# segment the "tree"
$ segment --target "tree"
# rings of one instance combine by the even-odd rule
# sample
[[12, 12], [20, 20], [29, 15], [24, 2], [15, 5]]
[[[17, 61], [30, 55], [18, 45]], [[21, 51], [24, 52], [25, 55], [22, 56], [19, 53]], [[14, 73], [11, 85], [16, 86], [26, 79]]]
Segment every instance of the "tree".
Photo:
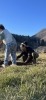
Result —
[[45, 44], [44, 40], [42, 38], [41, 42], [41, 46], [44, 46]]

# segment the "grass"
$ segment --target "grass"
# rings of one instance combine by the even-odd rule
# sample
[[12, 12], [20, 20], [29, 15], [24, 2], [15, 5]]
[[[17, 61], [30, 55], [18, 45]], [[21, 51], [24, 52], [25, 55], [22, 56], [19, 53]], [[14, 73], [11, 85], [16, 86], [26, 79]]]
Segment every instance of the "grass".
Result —
[[39, 63], [35, 65], [20, 66], [17, 66], [17, 64], [14, 68], [14, 66], [12, 67], [8, 67], [4, 69], [2, 69], [2, 71], [0, 73], [0, 100], [46, 100], [46, 58], [45, 54], [41, 53], [37, 61]]

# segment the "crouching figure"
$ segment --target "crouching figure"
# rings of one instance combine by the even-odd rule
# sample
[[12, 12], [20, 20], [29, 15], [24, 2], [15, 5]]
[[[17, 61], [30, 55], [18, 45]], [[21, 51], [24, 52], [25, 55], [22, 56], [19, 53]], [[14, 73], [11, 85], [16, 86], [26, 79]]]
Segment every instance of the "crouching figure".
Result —
[[31, 62], [36, 63], [36, 57], [37, 59], [39, 55], [37, 55], [39, 54], [35, 52], [31, 47], [27, 45], [27, 42], [24, 42], [20, 44], [21, 53], [17, 56], [17, 58], [18, 60], [21, 56], [24, 64], [33, 63]]

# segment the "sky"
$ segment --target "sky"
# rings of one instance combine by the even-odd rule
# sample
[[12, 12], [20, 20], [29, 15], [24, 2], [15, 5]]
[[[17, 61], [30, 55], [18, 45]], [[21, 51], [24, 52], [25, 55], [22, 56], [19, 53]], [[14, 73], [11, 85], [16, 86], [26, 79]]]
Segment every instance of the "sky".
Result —
[[31, 36], [35, 34], [41, 30], [45, 28], [46, 28], [46, 0], [0, 0], [0, 24], [3, 24], [5, 27], [6, 28], [12, 33], [20, 35], [26, 35], [29, 36], [27, 35]]

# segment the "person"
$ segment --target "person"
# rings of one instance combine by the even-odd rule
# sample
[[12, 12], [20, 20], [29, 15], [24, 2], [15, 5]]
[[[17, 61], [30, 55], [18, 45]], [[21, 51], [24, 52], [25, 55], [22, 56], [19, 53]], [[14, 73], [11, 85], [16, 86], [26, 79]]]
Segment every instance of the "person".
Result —
[[33, 62], [34, 63], [36, 63], [36, 59], [38, 56], [38, 55], [31, 47], [27, 45], [27, 42], [23, 42], [25, 43], [21, 43], [20, 46], [21, 51], [20, 55], [17, 56], [17, 58], [18, 60], [21, 56], [23, 60], [23, 61], [25, 64]]
[[16, 52], [17, 44], [15, 39], [11, 33], [6, 29], [5, 28], [1, 23], [0, 25], [0, 44], [2, 44], [2, 41], [5, 45], [5, 51], [4, 64], [2, 65], [3, 67], [8, 66], [8, 58], [11, 53], [12, 61], [12, 65], [15, 65], [16, 63]]

